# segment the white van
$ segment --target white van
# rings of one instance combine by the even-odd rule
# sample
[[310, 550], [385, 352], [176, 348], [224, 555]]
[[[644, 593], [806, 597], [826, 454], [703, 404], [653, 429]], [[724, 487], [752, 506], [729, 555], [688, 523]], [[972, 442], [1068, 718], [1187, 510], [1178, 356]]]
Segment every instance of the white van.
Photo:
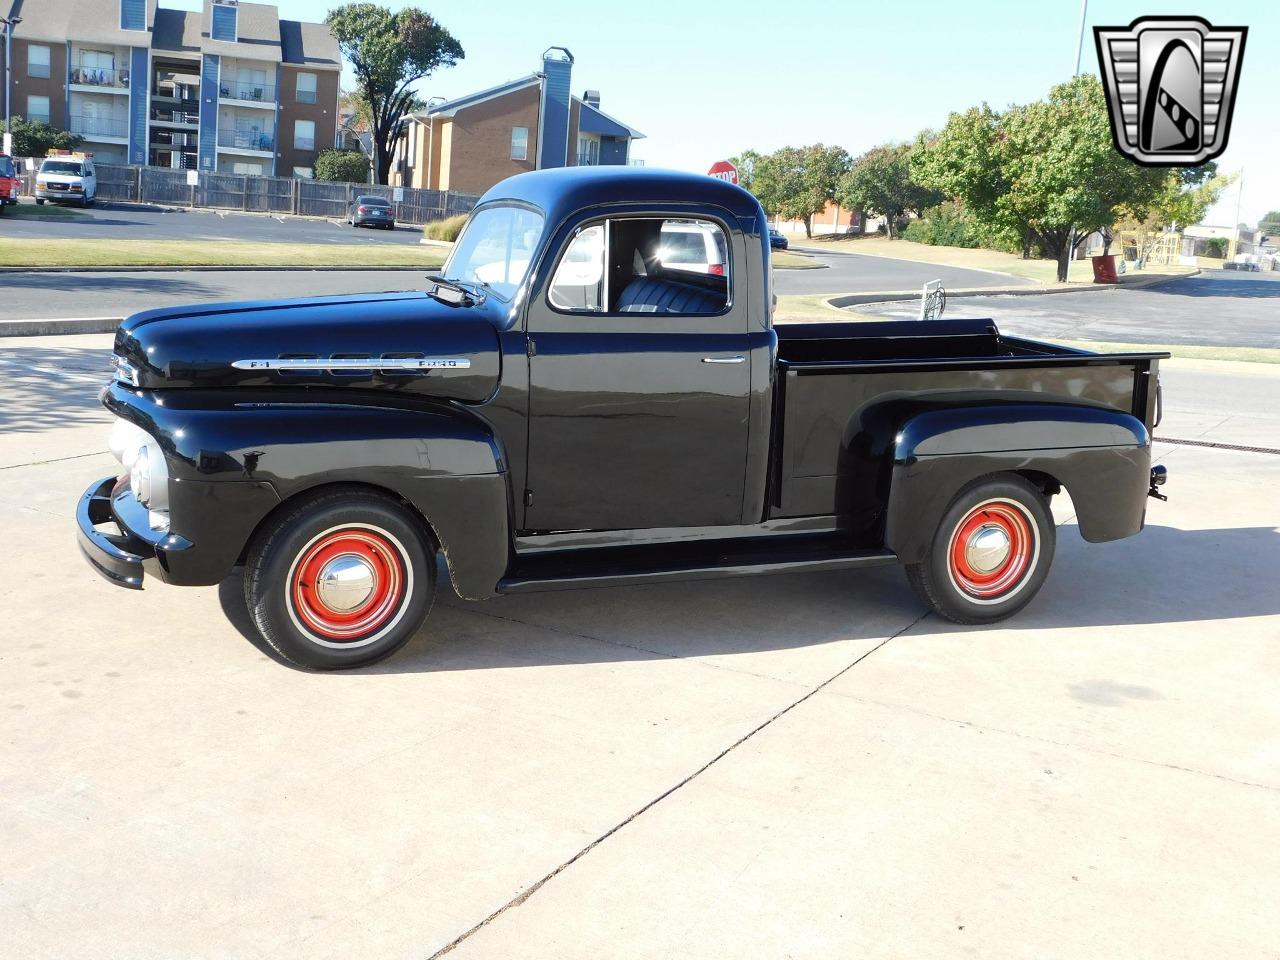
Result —
[[36, 204], [42, 204], [46, 201], [72, 201], [86, 207], [95, 201], [97, 189], [95, 168], [91, 154], [59, 152], [51, 154], [42, 161], [36, 177]]
[[658, 258], [664, 268], [721, 276], [725, 276], [727, 260], [727, 245], [721, 231], [709, 222], [688, 220], [666, 220], [661, 227], [661, 245], [658, 252]]

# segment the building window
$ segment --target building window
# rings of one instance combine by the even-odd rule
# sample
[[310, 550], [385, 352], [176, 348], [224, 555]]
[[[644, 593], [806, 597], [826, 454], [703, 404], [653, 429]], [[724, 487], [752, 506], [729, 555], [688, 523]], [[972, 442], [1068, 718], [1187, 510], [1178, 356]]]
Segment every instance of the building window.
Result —
[[47, 78], [51, 77], [50, 64], [50, 50], [48, 46], [32, 44], [28, 46], [28, 64], [27, 73], [29, 77], [38, 78]]
[[237, 6], [220, 3], [214, 3], [212, 7], [211, 39], [216, 40], [233, 42], [237, 41]]
[[120, 26], [122, 30], [146, 31], [146, 0], [120, 0]]
[[238, 175], [246, 175], [261, 176], [263, 172], [263, 167], [261, 163], [243, 162], [234, 162], [232, 173]]
[[528, 152], [528, 143], [529, 129], [526, 127], [512, 127], [510, 158], [513, 160], [527, 160]]
[[301, 179], [314, 179], [313, 168], [309, 167], [301, 167], [295, 166], [293, 169], [293, 177]]
[[27, 96], [27, 120], [49, 123], [51, 119], [50, 112], [50, 98], [46, 96]]
[[297, 74], [296, 98], [299, 103], [313, 104], [317, 103], [317, 75], [313, 73], [301, 73]]
[[582, 166], [599, 165], [599, 140], [593, 138], [580, 136], [578, 140], [577, 165]]
[[315, 122], [308, 120], [295, 120], [294, 141], [294, 149], [299, 150], [313, 151], [315, 147]]

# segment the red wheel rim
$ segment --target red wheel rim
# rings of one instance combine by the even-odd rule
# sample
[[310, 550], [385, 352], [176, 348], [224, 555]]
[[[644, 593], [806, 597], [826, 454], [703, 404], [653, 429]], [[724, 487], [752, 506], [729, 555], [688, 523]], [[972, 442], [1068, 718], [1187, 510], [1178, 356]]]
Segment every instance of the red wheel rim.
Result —
[[[289, 592], [292, 610], [300, 626], [326, 641], [348, 643], [359, 641], [383, 627], [401, 608], [407, 592], [406, 562], [399, 544], [383, 532], [364, 527], [347, 527], [324, 533], [310, 543], [295, 561], [290, 573]], [[337, 571], [349, 573], [348, 584], [335, 588]], [[349, 602], [335, 602], [335, 589], [345, 589]]]
[[956, 586], [968, 596], [980, 602], [995, 602], [1017, 591], [1023, 584], [1038, 554], [1038, 536], [1033, 520], [1021, 505], [1009, 500], [991, 500], [974, 507], [957, 525], [952, 535], [948, 551], [949, 573]]

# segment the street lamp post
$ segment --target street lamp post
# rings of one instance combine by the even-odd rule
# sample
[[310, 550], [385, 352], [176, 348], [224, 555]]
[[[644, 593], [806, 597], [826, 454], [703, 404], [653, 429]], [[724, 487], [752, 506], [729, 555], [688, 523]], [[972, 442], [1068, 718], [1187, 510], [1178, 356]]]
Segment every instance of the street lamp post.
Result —
[[21, 17], [0, 17], [0, 24], [4, 24], [5, 32], [5, 75], [4, 79], [5, 89], [5, 117], [3, 151], [7, 154], [11, 153], [12, 146], [10, 101], [12, 60], [12, 37], [14, 29], [21, 21]]

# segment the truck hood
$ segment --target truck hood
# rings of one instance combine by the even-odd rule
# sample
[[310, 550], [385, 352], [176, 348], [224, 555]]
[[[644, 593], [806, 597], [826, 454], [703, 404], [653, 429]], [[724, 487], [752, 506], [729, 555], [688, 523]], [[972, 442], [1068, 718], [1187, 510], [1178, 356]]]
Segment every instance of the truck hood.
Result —
[[308, 386], [396, 390], [465, 402], [482, 403], [496, 391], [502, 365], [497, 330], [502, 304], [450, 305], [416, 292], [289, 300], [197, 305], [148, 311], [128, 317], [117, 330], [114, 350], [120, 379], [142, 388]]

